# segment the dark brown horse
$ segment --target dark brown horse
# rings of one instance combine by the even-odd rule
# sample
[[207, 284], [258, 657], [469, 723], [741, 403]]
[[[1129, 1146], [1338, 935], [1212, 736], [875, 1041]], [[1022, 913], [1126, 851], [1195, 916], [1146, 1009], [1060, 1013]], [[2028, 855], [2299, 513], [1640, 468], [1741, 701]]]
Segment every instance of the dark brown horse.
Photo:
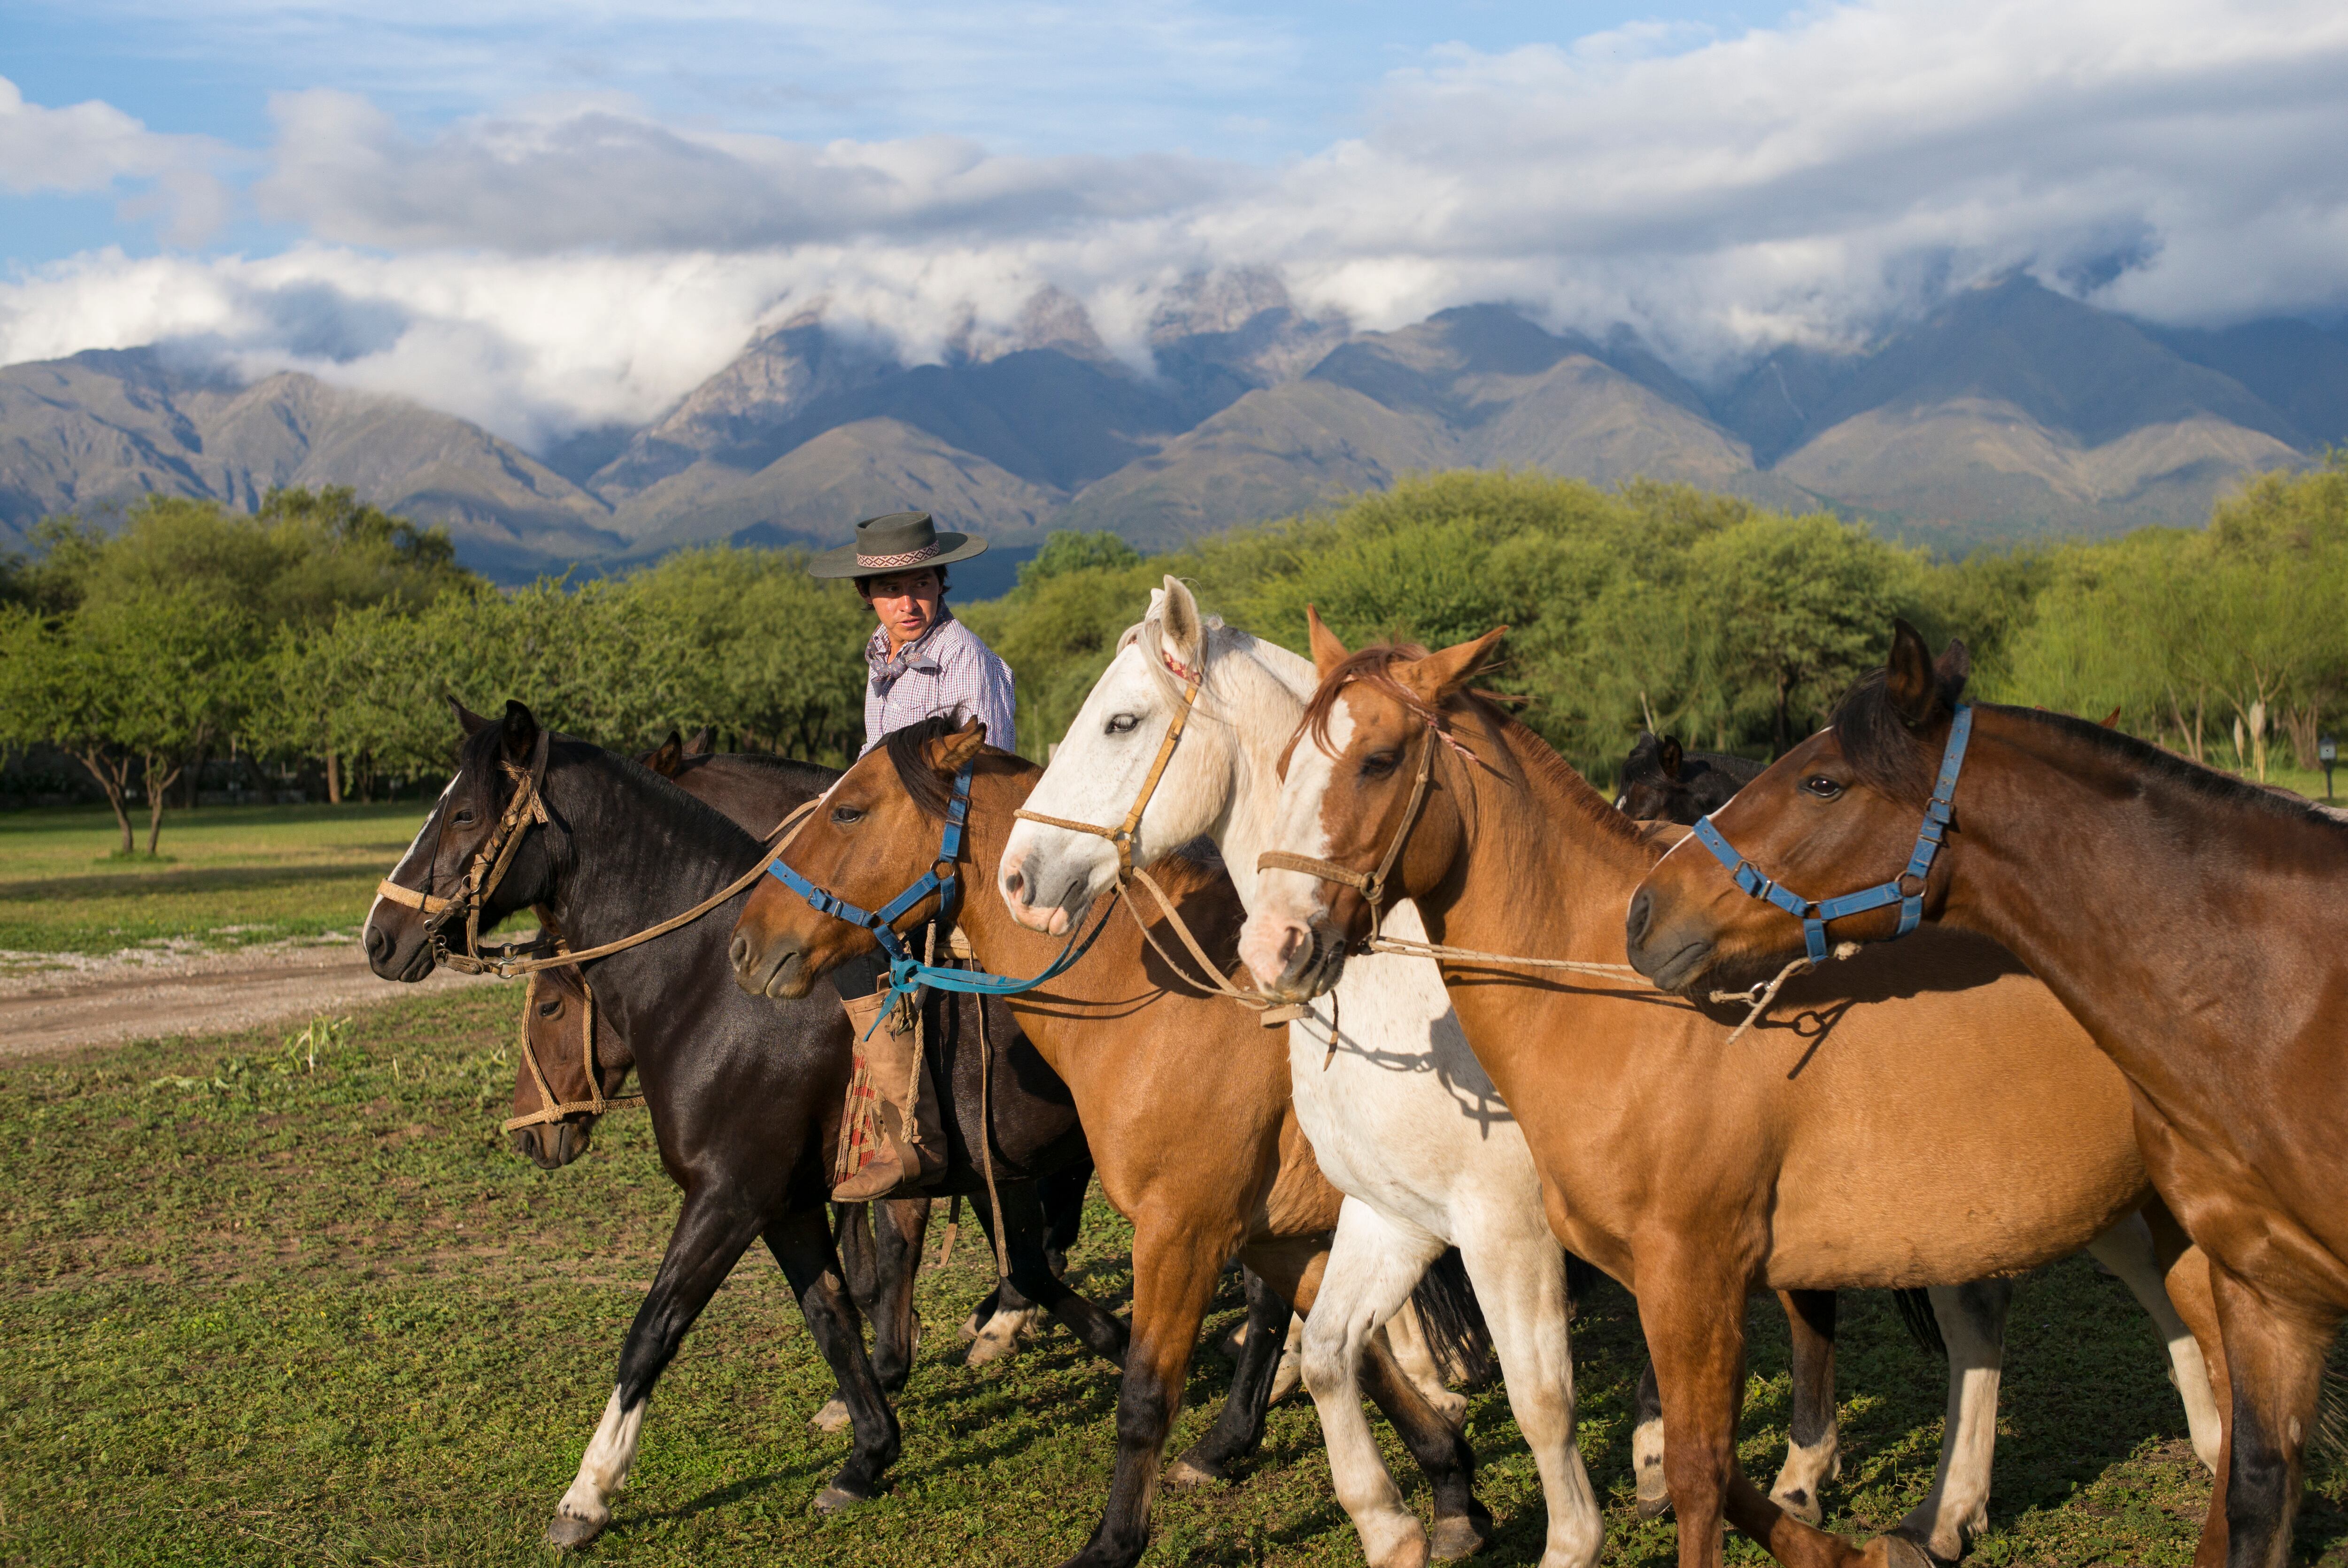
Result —
[[[1947, 837], [1922, 887], [1924, 917], [1995, 938], [2044, 979], [2127, 1077], [2139, 1141], [2155, 1184], [2209, 1259], [2233, 1393], [2228, 1460], [2202, 1536], [2199, 1561], [2262, 1567], [2285, 1561], [2326, 1353], [2348, 1304], [2348, 826], [2311, 806], [2197, 765], [2119, 733], [2041, 710], [1974, 703]], [[1716, 825], [1738, 855], [1805, 900], [1837, 896], [1899, 876], [1915, 844], [1970, 669], [1961, 643], [1935, 661], [1913, 628], [1899, 625], [1883, 677], [1866, 681], [1841, 703], [1830, 727], [1797, 746], [1720, 814]], [[1631, 958], [1660, 984], [1694, 990], [1775, 968], [1804, 950], [1793, 917], [1743, 895], [1701, 847], [1681, 847], [1654, 869], [1630, 907]], [[1836, 921], [1835, 939], [1882, 939], [1896, 929], [1896, 907]]]
[[[1341, 1204], [1294, 1121], [1285, 1029], [1262, 1029], [1252, 1014], [1182, 984], [1119, 912], [1081, 961], [1045, 986], [1013, 999], [1012, 1011], [1076, 1100], [1106, 1197], [1134, 1224], [1132, 1333], [1117, 1408], [1116, 1471], [1104, 1516], [1072, 1566], [1124, 1568], [1147, 1547], [1151, 1500], [1200, 1326], [1224, 1263], [1234, 1254], [1298, 1310], [1309, 1310]], [[1065, 944], [1016, 924], [994, 889], [1004, 841], [1041, 771], [1020, 758], [985, 748], [976, 722], [958, 733], [935, 719], [898, 732], [851, 767], [784, 855], [788, 866], [834, 895], [875, 909], [922, 877], [937, 854], [951, 779], [966, 764], [973, 771], [959, 919], [983, 967], [999, 976], [1038, 974]], [[801, 998], [836, 964], [875, 948], [869, 931], [819, 913], [771, 878], [747, 897], [732, 948], [737, 981], [751, 995]], [[1395, 1365], [1380, 1337], [1373, 1340], [1365, 1382], [1434, 1485], [1437, 1542], [1457, 1555], [1488, 1535], [1489, 1517], [1471, 1493], [1468, 1447]], [[1228, 878], [1176, 856], [1156, 869], [1183, 917], [1211, 953], [1231, 956], [1242, 912]], [[1239, 1406], [1241, 1375], [1217, 1430], [1169, 1471], [1184, 1481], [1219, 1473], [1241, 1445], [1220, 1429]], [[1276, 1327], [1249, 1334], [1242, 1358], [1263, 1356], [1262, 1400], [1282, 1337]], [[906, 912], [907, 926], [932, 913], [928, 900]], [[1157, 940], [1176, 941], [1160, 922]]]
[[1763, 772], [1764, 764], [1726, 753], [1685, 752], [1676, 738], [1641, 732], [1624, 764], [1615, 805], [1632, 818], [1690, 824], [1726, 802], [1737, 789]]
[[[825, 1220], [828, 1173], [850, 1062], [847, 1020], [829, 997], [780, 1009], [743, 996], [729, 982], [726, 951], [739, 893], [702, 918], [582, 966], [615, 1034], [631, 1045], [664, 1167], [685, 1197], [663, 1265], [629, 1332], [604, 1416], [549, 1531], [555, 1544], [579, 1544], [599, 1533], [635, 1453], [650, 1393], [703, 1307], [746, 1249], [763, 1237], [783, 1266], [848, 1407], [855, 1437], [849, 1460], [816, 1501], [829, 1510], [874, 1496], [901, 1444], [895, 1418], [872, 1370]], [[520, 909], [541, 906], [578, 951], [620, 941], [694, 907], [756, 871], [767, 856], [761, 840], [647, 769], [588, 743], [542, 733], [526, 707], [511, 702], [499, 722], [459, 712], [467, 732], [457, 774], [389, 879], [400, 896], [379, 897], [364, 931], [371, 967], [385, 979], [414, 981], [431, 972], [463, 903], [477, 897], [483, 929]], [[1045, 1257], [1034, 1181], [1084, 1156], [1083, 1132], [1063, 1091], [1055, 1102], [1042, 1061], [1014, 1032], [965, 1027], [963, 1009], [937, 1005], [927, 1017], [942, 1081], [955, 1089], [945, 1190], [980, 1189], [979, 1149], [989, 1149], [1003, 1197], [1002, 1221], [1015, 1281], [1094, 1349], [1114, 1360], [1124, 1349], [1123, 1327], [1058, 1282]], [[513, 850], [492, 887], [467, 896], [468, 866], [509, 826]], [[989, 1079], [1028, 1092], [994, 1094], [982, 1120], [976, 1091], [983, 1041]], [[430, 900], [452, 897], [459, 907], [428, 918]]]
[[[1741, 1473], [1735, 1432], [1745, 1388], [1744, 1301], [1752, 1290], [1956, 1286], [2067, 1256], [2150, 1197], [2130, 1127], [2127, 1087], [2053, 996], [1987, 941], [1947, 933], [1815, 976], [1744, 1038], [1729, 1042], [1743, 1009], [1692, 1006], [1654, 991], [1621, 964], [1621, 913], [1660, 855], [1655, 836], [1615, 811], [1529, 730], [1468, 690], [1499, 634], [1434, 654], [1385, 647], [1349, 656], [1314, 620], [1314, 651], [1324, 677], [1286, 761], [1277, 839], [1287, 866], [1267, 866], [1242, 949], [1266, 992], [1287, 999], [1323, 990], [1374, 926], [1370, 873], [1390, 866], [1384, 899], [1412, 898], [1433, 941], [1466, 951], [1437, 955], [1468, 1041], [1525, 1131], [1558, 1238], [1632, 1289], [1664, 1402], [1664, 1464], [1686, 1568], [1718, 1564], [1722, 1517], [1800, 1568], [1923, 1561], [1918, 1516], [1859, 1550], [1785, 1514]], [[1570, 965], [1544, 970], [1484, 958], [1486, 953]]]

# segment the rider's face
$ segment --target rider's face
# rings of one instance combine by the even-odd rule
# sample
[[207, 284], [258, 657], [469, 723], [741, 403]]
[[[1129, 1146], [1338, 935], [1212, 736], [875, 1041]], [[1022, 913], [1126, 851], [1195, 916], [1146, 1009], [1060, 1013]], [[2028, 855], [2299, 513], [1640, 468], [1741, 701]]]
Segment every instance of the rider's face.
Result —
[[859, 590], [874, 610], [892, 651], [921, 637], [937, 620], [942, 591], [935, 569], [927, 568], [858, 580]]

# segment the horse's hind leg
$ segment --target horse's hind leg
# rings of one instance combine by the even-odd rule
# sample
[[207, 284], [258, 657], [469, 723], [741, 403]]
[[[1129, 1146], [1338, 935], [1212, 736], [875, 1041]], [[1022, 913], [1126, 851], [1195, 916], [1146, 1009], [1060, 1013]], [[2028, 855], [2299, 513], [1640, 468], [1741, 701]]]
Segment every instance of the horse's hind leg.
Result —
[[1840, 1474], [1835, 1377], [1836, 1294], [1829, 1290], [1788, 1290], [1776, 1293], [1787, 1315], [1791, 1337], [1792, 1391], [1787, 1456], [1770, 1491], [1771, 1500], [1798, 1519], [1816, 1525], [1822, 1520], [1821, 1487]]
[[550, 1544], [564, 1548], [582, 1546], [602, 1532], [611, 1519], [609, 1501], [623, 1482], [634, 1459], [651, 1390], [698, 1315], [764, 1223], [762, 1216], [743, 1207], [726, 1206], [706, 1190], [688, 1195], [654, 1283], [643, 1301], [623, 1344], [613, 1393], [572, 1482], [561, 1498], [546, 1536]]
[[930, 1215], [929, 1198], [883, 1200], [870, 1206], [875, 1245], [875, 1287], [870, 1297], [853, 1297], [874, 1328], [873, 1369], [884, 1393], [894, 1395], [905, 1386], [919, 1343], [920, 1325], [914, 1304], [914, 1289]]
[[1536, 1208], [1530, 1216], [1538, 1228], [1527, 1226], [1488, 1240], [1469, 1232], [1459, 1237], [1464, 1260], [1489, 1331], [1513, 1413], [1540, 1476], [1548, 1510], [1548, 1526], [1540, 1568], [1586, 1568], [1596, 1561], [1602, 1544], [1602, 1519], [1575, 1439], [1576, 1411], [1563, 1257]]
[[1248, 1309], [1245, 1331], [1224, 1405], [1208, 1433], [1167, 1468], [1161, 1481], [1170, 1487], [1190, 1487], [1227, 1479], [1229, 1465], [1255, 1448], [1261, 1439], [1292, 1311], [1287, 1299], [1250, 1268], [1242, 1273]]
[[[1416, 1226], [1405, 1229], [1360, 1201], [1348, 1198], [1342, 1205], [1335, 1237], [1305, 1325], [1303, 1378], [1320, 1417], [1335, 1495], [1354, 1525], [1370, 1568], [1419, 1568], [1428, 1558], [1427, 1535], [1386, 1468], [1362, 1405], [1361, 1374], [1375, 1332], [1399, 1307], [1427, 1266], [1444, 1250], [1444, 1241]], [[1251, 1321], [1249, 1349], [1253, 1350], [1259, 1331]]]
[[2151, 1317], [2170, 1362], [2169, 1378], [2184, 1403], [2192, 1446], [2202, 1465], [2214, 1472], [2218, 1465], [2223, 1424], [2213, 1393], [2210, 1371], [2196, 1337], [2182, 1317], [2166, 1286], [2167, 1265], [2175, 1260], [2161, 1258], [2152, 1228], [2142, 1212], [2127, 1216], [2090, 1242], [2086, 1250], [2123, 1282]]
[[767, 1243], [789, 1281], [813, 1339], [834, 1373], [850, 1415], [855, 1438], [848, 1462], [814, 1501], [819, 1512], [832, 1512], [876, 1495], [881, 1475], [898, 1455], [901, 1441], [897, 1420], [881, 1390], [865, 1349], [859, 1316], [838, 1272], [837, 1261], [820, 1207], [810, 1207], [777, 1219], [764, 1230]]
[[[1001, 1184], [1002, 1213], [994, 1219], [1000, 1225], [1010, 1277], [1000, 1287], [1004, 1316], [1041, 1307], [1066, 1327], [1090, 1349], [1113, 1364], [1122, 1365], [1128, 1339], [1127, 1330], [1116, 1318], [1066, 1286], [1053, 1269], [1045, 1247], [1045, 1234], [1035, 1183], [1024, 1181]], [[990, 1217], [986, 1204], [976, 1206], [983, 1224]], [[979, 1364], [978, 1348], [973, 1348], [972, 1364]], [[986, 1334], [981, 1334], [980, 1348], [987, 1343]]]
[[1957, 1562], [1987, 1523], [2003, 1336], [2013, 1289], [2011, 1279], [1989, 1279], [1957, 1286], [1935, 1286], [1930, 1291], [1934, 1313], [1948, 1351], [1950, 1384], [1943, 1440], [1932, 1486], [1926, 1498], [1896, 1526], [1893, 1533], [1919, 1544], [1941, 1562]]

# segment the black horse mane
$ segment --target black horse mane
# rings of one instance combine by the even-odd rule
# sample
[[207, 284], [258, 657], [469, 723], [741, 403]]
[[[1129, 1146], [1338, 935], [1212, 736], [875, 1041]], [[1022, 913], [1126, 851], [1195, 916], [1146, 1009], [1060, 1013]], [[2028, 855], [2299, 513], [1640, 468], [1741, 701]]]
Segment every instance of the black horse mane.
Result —
[[[2050, 728], [2087, 749], [2121, 761], [2200, 797], [2293, 820], [2319, 823], [2336, 831], [2348, 826], [2305, 799], [2251, 783], [2204, 765], [2120, 731], [2071, 715], [2036, 708], [1982, 703], [1975, 705]], [[1844, 755], [1859, 781], [1921, 810], [1930, 797], [1940, 767], [1940, 751], [1924, 746], [1890, 702], [1883, 671], [1878, 669], [1862, 677], [1838, 703], [1831, 720]]]
[[762, 753], [707, 753], [683, 759], [680, 771], [724, 758], [729, 765], [771, 774], [788, 782], [802, 784], [812, 793], [819, 794], [841, 776], [841, 771], [820, 764]]
[[[948, 715], [932, 715], [891, 732], [880, 742], [902, 787], [918, 810], [933, 821], [944, 822], [953, 795], [950, 782], [931, 766], [923, 751], [929, 742], [959, 733], [963, 725]], [[988, 746], [986, 753], [1011, 755]]]

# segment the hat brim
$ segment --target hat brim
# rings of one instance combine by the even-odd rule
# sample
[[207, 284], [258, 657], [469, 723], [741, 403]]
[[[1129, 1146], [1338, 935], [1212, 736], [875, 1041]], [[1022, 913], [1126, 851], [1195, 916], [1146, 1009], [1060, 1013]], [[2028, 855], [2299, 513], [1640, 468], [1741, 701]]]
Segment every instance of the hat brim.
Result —
[[912, 565], [876, 569], [860, 565], [856, 546], [851, 544], [819, 553], [811, 559], [807, 569], [811, 576], [825, 579], [860, 579], [879, 577], [937, 567], [982, 555], [988, 548], [985, 540], [961, 533], [941, 530], [935, 535], [940, 552]]

